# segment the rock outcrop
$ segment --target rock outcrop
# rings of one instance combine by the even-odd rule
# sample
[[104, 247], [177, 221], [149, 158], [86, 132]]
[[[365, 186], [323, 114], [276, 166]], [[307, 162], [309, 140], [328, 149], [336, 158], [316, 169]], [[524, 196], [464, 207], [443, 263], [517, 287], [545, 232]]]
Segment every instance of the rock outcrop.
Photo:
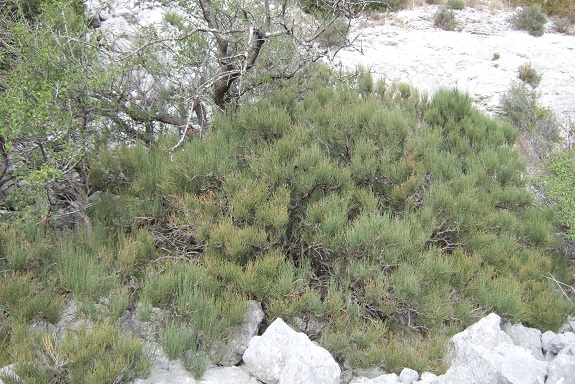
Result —
[[277, 319], [270, 325], [262, 336], [256, 336], [251, 340], [248, 348], [242, 356], [247, 370], [260, 381], [270, 384], [278, 383], [283, 384], [315, 384], [339, 384], [341, 371], [338, 365], [328, 351], [311, 342], [305, 334], [296, 332], [281, 320]]
[[575, 334], [571, 328], [564, 329], [564, 333], [558, 334], [548, 331], [543, 334], [538, 330], [518, 324], [506, 324], [501, 326], [501, 318], [495, 314], [490, 314], [462, 332], [452, 337], [448, 344], [448, 354], [447, 361], [450, 367], [445, 374], [438, 376], [428, 372], [423, 373], [420, 378], [413, 370], [404, 369], [399, 376], [395, 374], [386, 374], [373, 378], [357, 377], [352, 380], [352, 384], [360, 383], [379, 384], [387, 383], [454, 384], [575, 384]]

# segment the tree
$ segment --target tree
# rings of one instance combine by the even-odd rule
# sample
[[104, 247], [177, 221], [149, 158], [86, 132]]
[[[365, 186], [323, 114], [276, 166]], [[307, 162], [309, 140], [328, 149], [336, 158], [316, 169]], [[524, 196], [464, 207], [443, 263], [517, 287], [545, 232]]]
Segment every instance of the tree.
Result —
[[[191, 129], [200, 134], [207, 127], [209, 110], [229, 110], [243, 99], [260, 95], [277, 81], [295, 77], [312, 63], [333, 54], [349, 43], [347, 36], [351, 18], [367, 1], [341, 1], [324, 8], [319, 18], [302, 11], [297, 1], [286, 0], [273, 4], [269, 1], [235, 0], [224, 1], [200, 0], [188, 4], [179, 11], [166, 13], [165, 18], [169, 25], [168, 32], [160, 33], [157, 27], [149, 27], [126, 48], [124, 40], [121, 45], [108, 40], [105, 44], [110, 65], [115, 64], [117, 76], [111, 88], [101, 97], [111, 118], [128, 132], [136, 133], [135, 127], [147, 126], [143, 129], [150, 135], [157, 124], [179, 127], [183, 137]], [[114, 36], [102, 36], [109, 40]]]
[[28, 0], [14, 0], [9, 11], [4, 10], [0, 35], [0, 77], [3, 81], [0, 91], [0, 191], [4, 208], [15, 210], [33, 206], [45, 214], [64, 204], [71, 211], [83, 212], [89, 192], [84, 174], [85, 155], [99, 143], [104, 145], [130, 138], [152, 144], [159, 130], [179, 130], [181, 142], [190, 135], [201, 135], [208, 126], [210, 110], [232, 110], [245, 99], [258, 98], [279, 81], [293, 78], [304, 71], [310, 64], [336, 52], [348, 43], [347, 36], [351, 18], [364, 2], [342, 1], [325, 8], [319, 17], [304, 13], [296, 1], [284, 0], [280, 3], [250, 0], [198, 0], [165, 14], [165, 25], [141, 27], [137, 36], [122, 40], [108, 32], [92, 28], [77, 1], [59, 0], [32, 3]]
[[3, 209], [20, 210], [26, 207], [44, 213], [51, 210], [59, 198], [74, 201], [82, 200], [78, 196], [81, 177], [78, 171], [84, 155], [90, 148], [95, 132], [93, 113], [96, 106], [89, 93], [93, 87], [91, 68], [98, 52], [85, 43], [88, 39], [83, 16], [72, 3], [56, 2], [46, 2], [36, 8], [33, 16], [28, 12], [25, 3], [15, 2], [10, 13], [4, 8], [0, 41], [0, 77], [2, 81], [0, 92], [0, 195]]

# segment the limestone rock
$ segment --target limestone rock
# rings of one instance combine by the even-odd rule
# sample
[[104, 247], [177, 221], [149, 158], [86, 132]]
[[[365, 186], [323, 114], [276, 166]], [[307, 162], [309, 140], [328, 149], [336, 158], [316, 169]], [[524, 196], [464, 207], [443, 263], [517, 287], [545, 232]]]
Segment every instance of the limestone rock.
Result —
[[540, 360], [544, 358], [542, 350], [541, 331], [537, 330], [537, 329], [525, 327], [521, 324], [516, 324], [512, 325], [507, 322], [502, 328], [511, 338], [515, 344], [524, 348], [532, 352], [535, 357]]
[[[0, 376], [4, 376], [5, 378], [14, 379], [17, 383], [19, 379], [18, 377], [14, 372], [14, 368], [15, 364], [12, 364], [7, 366], [0, 368]], [[3, 381], [0, 377], [0, 384], [3, 384]]]
[[500, 317], [495, 314], [490, 314], [464, 331], [452, 337], [449, 343], [448, 361], [452, 364], [444, 377], [444, 382], [490, 383], [521, 384], [535, 384], [544, 383], [547, 372], [547, 363], [536, 359], [530, 351], [514, 344], [512, 339], [500, 329]]
[[[479, 108], [493, 114], [500, 112], [500, 99], [512, 80], [517, 78], [517, 71], [520, 65], [529, 62], [544, 76], [538, 89], [541, 103], [549, 107], [565, 121], [575, 116], [575, 89], [572, 85], [571, 74], [575, 72], [575, 39], [571, 36], [548, 32], [540, 37], [534, 37], [523, 31], [514, 30], [508, 21], [514, 10], [502, 10], [495, 12], [485, 12], [469, 7], [457, 13], [457, 20], [461, 30], [457, 32], [439, 30], [433, 26], [433, 15], [441, 5], [432, 5], [400, 11], [381, 21], [357, 20], [350, 34], [352, 39], [356, 37], [354, 48], [339, 51], [334, 60], [335, 64], [347, 69], [355, 69], [359, 64], [370, 69], [376, 79], [384, 79], [386, 83], [401, 82], [416, 86], [421, 91], [431, 95], [439, 89], [456, 87], [462, 91], [468, 92]], [[498, 59], [493, 59], [496, 53], [500, 55]]]
[[412, 369], [406, 368], [404, 368], [401, 372], [399, 376], [399, 380], [404, 384], [411, 384], [416, 381], [419, 380], [419, 376], [418, 372]]
[[132, 384], [257, 384], [257, 380], [249, 375], [246, 371], [238, 367], [215, 367], [207, 370], [199, 382], [193, 378], [192, 374], [185, 369], [179, 360], [170, 361], [170, 366], [166, 369], [158, 367], [154, 367], [150, 375], [147, 379], [138, 379]]
[[138, 379], [132, 384], [197, 384], [197, 381], [193, 377], [191, 373], [186, 370], [181, 362], [176, 360], [177, 361], [172, 361], [166, 369], [157, 366], [153, 367], [149, 377], [145, 379]]
[[436, 384], [438, 381], [438, 376], [430, 372], [423, 372], [421, 376], [419, 381], [417, 382], [420, 384]]
[[390, 374], [384, 374], [373, 378], [361, 377], [356, 378], [352, 380], [350, 384], [386, 384], [401, 383], [400, 378], [396, 373], [392, 373]]
[[199, 383], [200, 384], [258, 384], [257, 380], [253, 377], [249, 375], [246, 371], [239, 367], [218, 367], [210, 369], [206, 372]]
[[556, 383], [563, 379], [562, 384], [575, 384], [575, 347], [568, 347], [561, 350], [555, 358], [549, 363], [547, 383]]
[[306, 335], [296, 332], [279, 318], [270, 325], [262, 336], [256, 336], [252, 338], [243, 356], [247, 371], [261, 381], [270, 384], [304, 383], [301, 379], [305, 379], [305, 383], [311, 384], [315, 383], [322, 384], [339, 384], [340, 378], [340, 368], [329, 352], [310, 341]]
[[547, 351], [556, 354], [563, 349], [569, 346], [575, 347], [575, 333], [571, 332], [567, 332], [567, 333], [555, 335], [546, 340], [546, 344], [544, 347]]

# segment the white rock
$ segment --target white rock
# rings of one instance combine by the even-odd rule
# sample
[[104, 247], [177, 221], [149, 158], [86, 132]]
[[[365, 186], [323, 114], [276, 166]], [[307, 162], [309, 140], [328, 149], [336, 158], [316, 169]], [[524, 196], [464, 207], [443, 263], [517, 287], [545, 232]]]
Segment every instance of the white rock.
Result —
[[[19, 380], [18, 376], [14, 373], [15, 364], [12, 364], [7, 366], [0, 368], [0, 376], [2, 376], [14, 379], [17, 383]], [[3, 381], [0, 377], [0, 384], [3, 384]]]
[[438, 376], [430, 372], [423, 372], [420, 379], [418, 382], [418, 383], [423, 384], [436, 384], [438, 380]]
[[551, 338], [548, 342], [547, 346], [547, 350], [555, 354], [559, 353], [563, 349], [569, 346], [575, 347], [575, 333], [572, 332], [568, 332], [563, 334], [558, 334]]
[[373, 378], [361, 377], [354, 378], [350, 383], [351, 384], [386, 384], [401, 383], [399, 376], [394, 373], [386, 374], [378, 376]]
[[511, 338], [499, 328], [500, 318], [496, 314], [490, 314], [464, 331], [452, 337], [449, 343], [448, 361], [452, 364], [444, 376], [445, 382], [466, 382], [520, 384], [535, 384], [544, 383], [547, 372], [547, 363], [536, 359], [530, 351], [514, 344]]
[[554, 384], [558, 382], [562, 379], [561, 384], [575, 384], [575, 347], [568, 347], [561, 350], [557, 356], [549, 363], [547, 383], [552, 383]]
[[507, 322], [502, 328], [511, 338], [515, 344], [524, 348], [532, 352], [534, 356], [538, 359], [543, 360], [544, 356], [542, 350], [541, 331], [537, 330], [537, 329], [525, 327], [521, 324], [516, 324], [512, 325]]
[[166, 369], [158, 367], [154, 367], [149, 377], [145, 379], [139, 379], [133, 382], [133, 384], [257, 384], [257, 380], [242, 369], [238, 367], [214, 367], [207, 370], [204, 374], [200, 381], [195, 380], [190, 372], [185, 369], [182, 363], [178, 360], [170, 361], [170, 366]]
[[145, 379], [137, 379], [133, 384], [197, 384], [197, 382], [190, 373], [186, 370], [181, 362], [177, 360], [171, 362], [167, 370], [160, 367], [153, 367], [149, 377]]
[[416, 381], [419, 379], [419, 375], [417, 371], [408, 368], [404, 368], [401, 372], [399, 376], [399, 380], [404, 384], [412, 384], [412, 382]]
[[204, 375], [199, 383], [202, 384], [258, 384], [257, 380], [248, 373], [239, 367], [224, 367], [220, 368], [213, 368], [208, 370]]
[[555, 339], [556, 334], [551, 331], [547, 331], [542, 334], [542, 348], [544, 353], [547, 360], [550, 360], [557, 354], [550, 351], [551, 347], [551, 340]]
[[[252, 338], [246, 351], [243, 356], [247, 371], [259, 380], [269, 384], [280, 383], [284, 384], [300, 382], [297, 377], [288, 376], [287, 374], [293, 372], [306, 375], [307, 383], [339, 384], [340, 376], [340, 368], [329, 352], [310, 341], [306, 335], [296, 332], [278, 318], [268, 328], [262, 336], [256, 336]], [[303, 369], [301, 362], [309, 366], [310, 372]], [[287, 366], [288, 373], [283, 373]]]

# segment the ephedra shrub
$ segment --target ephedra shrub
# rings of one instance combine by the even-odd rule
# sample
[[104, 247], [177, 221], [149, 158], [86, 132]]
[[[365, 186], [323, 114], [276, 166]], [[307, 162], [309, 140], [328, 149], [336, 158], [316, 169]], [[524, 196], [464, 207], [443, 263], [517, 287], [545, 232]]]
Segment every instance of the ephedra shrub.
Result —
[[[512, 126], [499, 124], [474, 109], [468, 96], [455, 90], [443, 90], [428, 99], [406, 85], [385, 87], [369, 85], [369, 76], [347, 77], [348, 84], [317, 71], [306, 79], [305, 89], [285, 87], [270, 96], [226, 114], [215, 114], [210, 135], [184, 144], [174, 152], [163, 151], [175, 143], [169, 138], [160, 139], [159, 148], [121, 147], [99, 156], [92, 166], [94, 180], [110, 189], [95, 199], [91, 215], [95, 224], [94, 237], [71, 244], [51, 236], [56, 266], [35, 270], [27, 258], [17, 257], [19, 269], [41, 277], [51, 270], [59, 273], [54, 290], [94, 302], [96, 291], [87, 280], [69, 281], [67, 255], [80, 250], [86, 255], [82, 260], [102, 280], [113, 282], [102, 294], [130, 292], [131, 304], [150, 316], [152, 306], [162, 309], [166, 320], [158, 323], [158, 342], [200, 376], [208, 359], [216, 365], [231, 327], [241, 324], [249, 299], [261, 303], [269, 323], [279, 316], [296, 326], [296, 316], [309, 325], [302, 328], [329, 351], [346, 359], [357, 369], [383, 365], [392, 372], [407, 366], [419, 370], [442, 371], [445, 340], [491, 311], [539, 329], [556, 329], [573, 309], [548, 278], [550, 274], [567, 285], [573, 282], [566, 260], [551, 251], [556, 248], [553, 211], [538, 206], [526, 187], [524, 162], [512, 146], [519, 133]], [[114, 320], [125, 306], [119, 298], [109, 317]], [[0, 280], [0, 297], [11, 295], [7, 282]], [[106, 233], [116, 233], [105, 241], [97, 239]], [[112, 183], [113, 174], [123, 183]], [[2, 254], [23, 252], [19, 248]]]
[[[562, 259], [549, 251], [555, 244], [552, 212], [535, 205], [522, 176], [526, 168], [519, 154], [512, 149], [518, 132], [509, 125], [500, 125], [474, 109], [468, 96], [453, 90], [441, 91], [429, 100], [410, 88], [393, 86], [383, 94], [372, 93], [376, 87], [345, 85], [323, 78], [304, 95], [286, 90], [226, 116], [216, 116], [212, 134], [203, 142], [190, 143], [175, 154], [163, 177], [162, 195], [172, 196], [170, 226], [183, 229], [197, 248], [194, 259], [206, 278], [224, 282], [225, 290], [262, 302], [270, 321], [279, 316], [289, 321], [295, 316], [320, 323], [323, 331], [313, 336], [333, 353], [343, 353], [355, 366], [372, 366], [387, 362], [389, 368], [442, 369], [441, 352], [445, 338], [493, 310], [505, 318], [545, 329], [558, 327], [572, 308], [545, 276], [552, 274], [568, 284], [572, 279]], [[401, 339], [409, 341], [405, 350], [395, 350]], [[270, 124], [270, 116], [283, 116], [277, 124]]]

